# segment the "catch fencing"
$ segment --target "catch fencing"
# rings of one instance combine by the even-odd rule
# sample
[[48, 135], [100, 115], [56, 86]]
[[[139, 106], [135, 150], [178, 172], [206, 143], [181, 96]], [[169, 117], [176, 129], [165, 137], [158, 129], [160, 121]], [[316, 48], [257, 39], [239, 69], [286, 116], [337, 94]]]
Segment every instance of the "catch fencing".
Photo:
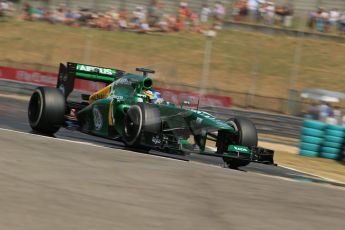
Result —
[[[299, 92], [297, 91], [294, 92], [294, 97], [286, 98], [282, 98], [265, 96], [254, 94], [247, 92], [237, 92], [225, 90], [213, 87], [207, 87], [203, 90], [205, 94], [216, 95], [222, 97], [231, 97], [231, 105], [234, 107], [240, 108], [248, 110], [258, 110], [282, 114], [288, 114], [298, 116], [303, 116], [304, 110], [308, 107], [309, 103], [308, 101], [303, 101], [299, 96]], [[155, 86], [159, 88], [164, 88], [170, 90], [177, 90], [191, 92], [199, 92], [200, 88], [196, 86], [188, 85], [172, 81], [166, 81], [167, 79], [160, 78], [160, 76], [165, 74], [158, 69], [157, 73], [153, 77], [155, 81]], [[57, 73], [58, 69], [57, 66], [43, 65], [41, 64], [23, 63], [8, 61], [0, 61], [0, 66], [5, 66], [15, 68], [36, 70], [46, 72], [53, 72]]]
[[303, 118], [298, 117], [279, 114], [264, 112], [239, 109], [233, 108], [235, 109], [216, 107], [206, 106], [201, 109], [212, 114], [221, 119], [227, 119], [231, 117], [238, 116], [246, 117], [253, 121], [259, 133], [264, 134], [268, 134], [276, 136], [298, 139], [300, 135], [300, 129], [303, 122]]
[[[97, 10], [107, 10], [111, 7], [115, 7], [119, 9], [133, 10], [136, 6], [147, 6], [150, 2], [150, 0], [46, 0], [42, 1], [34, 0], [29, 0], [24, 2], [29, 2], [37, 6], [48, 5], [53, 6], [57, 6], [61, 4], [65, 4], [71, 7], [82, 7], [89, 8]], [[316, 10], [319, 7], [323, 7], [328, 10], [334, 8], [338, 9], [342, 11], [345, 10], [345, 0], [271, 0], [277, 4], [284, 4], [289, 3], [293, 5], [295, 9], [295, 13], [299, 16], [306, 16], [308, 12]], [[195, 12], [199, 12], [203, 4], [207, 4], [211, 6], [218, 0], [187, 0], [184, 2], [188, 2], [190, 8]], [[177, 0], [164, 0], [164, 9], [166, 13], [175, 13], [178, 6], [181, 1]], [[222, 0], [228, 10], [228, 14], [231, 15], [231, 8], [237, 0]]]

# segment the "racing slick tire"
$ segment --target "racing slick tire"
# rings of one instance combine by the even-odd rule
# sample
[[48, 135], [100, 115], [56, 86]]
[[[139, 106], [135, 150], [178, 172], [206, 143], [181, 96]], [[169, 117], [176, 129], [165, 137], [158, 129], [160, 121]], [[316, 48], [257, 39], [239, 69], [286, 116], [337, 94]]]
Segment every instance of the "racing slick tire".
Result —
[[[241, 117], [237, 117], [232, 120], [237, 128], [239, 133], [237, 142], [235, 144], [253, 147], [257, 147], [258, 141], [257, 131], [255, 125], [248, 119]], [[236, 169], [240, 167], [248, 165], [250, 161], [232, 158], [224, 157], [223, 159], [226, 164], [227, 164], [229, 168]]]
[[31, 97], [29, 102], [28, 113], [29, 124], [34, 131], [48, 135], [52, 135], [57, 132], [60, 128], [64, 121], [65, 109], [65, 97], [59, 89], [47, 87], [38, 87], [34, 92]]
[[[140, 145], [140, 135], [144, 132], [158, 133], [160, 131], [161, 125], [160, 113], [158, 108], [150, 104], [143, 103], [139, 103], [131, 106], [128, 110], [125, 116], [124, 122], [125, 127], [123, 139], [126, 145], [133, 147], [138, 147], [142, 148], [143, 146]], [[150, 148], [146, 148], [147, 150]]]

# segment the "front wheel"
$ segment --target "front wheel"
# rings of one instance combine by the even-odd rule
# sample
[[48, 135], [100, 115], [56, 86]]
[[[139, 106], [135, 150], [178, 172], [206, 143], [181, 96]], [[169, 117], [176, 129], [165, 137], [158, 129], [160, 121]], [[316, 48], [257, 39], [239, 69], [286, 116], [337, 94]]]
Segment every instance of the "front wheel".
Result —
[[[237, 139], [234, 144], [235, 144], [252, 147], [257, 147], [258, 141], [257, 131], [255, 125], [248, 119], [241, 117], [236, 117], [231, 121], [233, 126], [237, 128], [238, 132]], [[237, 169], [235, 168], [242, 167], [247, 165], [251, 162], [250, 161], [232, 158], [223, 157], [224, 162], [228, 165], [229, 168]]]
[[128, 110], [125, 116], [124, 121], [124, 134], [123, 139], [125, 144], [128, 146], [144, 149], [151, 149], [140, 144], [140, 136], [143, 133], [151, 133], [155, 134], [159, 133], [161, 128], [161, 124], [160, 113], [158, 108], [150, 104], [143, 103], [139, 103], [131, 106]]

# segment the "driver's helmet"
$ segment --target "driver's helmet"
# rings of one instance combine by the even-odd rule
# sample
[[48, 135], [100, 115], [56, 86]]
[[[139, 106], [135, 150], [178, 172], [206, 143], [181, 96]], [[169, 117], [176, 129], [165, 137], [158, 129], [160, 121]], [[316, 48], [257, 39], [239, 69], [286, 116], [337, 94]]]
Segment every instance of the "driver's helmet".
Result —
[[144, 93], [149, 99], [149, 102], [154, 103], [159, 103], [163, 100], [160, 93], [158, 91], [152, 90], [145, 90]]

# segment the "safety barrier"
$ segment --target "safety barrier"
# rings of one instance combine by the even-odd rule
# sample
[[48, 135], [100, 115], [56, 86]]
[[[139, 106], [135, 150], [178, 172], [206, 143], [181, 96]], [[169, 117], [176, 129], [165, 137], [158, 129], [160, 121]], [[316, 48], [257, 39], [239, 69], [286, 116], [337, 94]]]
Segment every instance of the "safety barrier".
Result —
[[303, 123], [301, 131], [300, 144], [300, 149], [299, 154], [303, 156], [312, 157], [319, 157], [338, 160], [342, 157], [342, 151], [344, 143], [345, 133], [345, 127], [334, 125], [327, 124], [319, 121], [305, 119]]

